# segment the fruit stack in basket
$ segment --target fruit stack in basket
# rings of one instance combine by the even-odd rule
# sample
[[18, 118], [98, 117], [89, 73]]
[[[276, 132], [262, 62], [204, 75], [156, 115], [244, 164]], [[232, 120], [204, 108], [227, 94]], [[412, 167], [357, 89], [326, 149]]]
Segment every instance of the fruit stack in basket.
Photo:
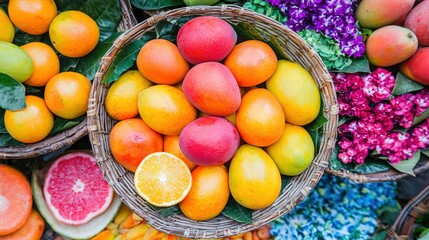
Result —
[[137, 69], [125, 71], [111, 86], [106, 94], [105, 107], [109, 116], [118, 121], [111, 130], [109, 138], [110, 150], [115, 160], [129, 171], [134, 172], [134, 184], [138, 194], [150, 204], [159, 207], [168, 207], [178, 204], [181, 212], [188, 218], [199, 221], [212, 219], [220, 214], [227, 204], [230, 196], [242, 206], [252, 210], [267, 208], [277, 199], [281, 190], [282, 176], [297, 176], [310, 166], [315, 155], [315, 142], [303, 126], [311, 123], [320, 115], [321, 99], [319, 90], [310, 73], [299, 64], [288, 60], [279, 60], [271, 46], [260, 40], [244, 40], [237, 44], [237, 32], [229, 23], [218, 17], [194, 17], [178, 29], [176, 44], [168, 40], [159, 38], [150, 40], [142, 45], [135, 62]]

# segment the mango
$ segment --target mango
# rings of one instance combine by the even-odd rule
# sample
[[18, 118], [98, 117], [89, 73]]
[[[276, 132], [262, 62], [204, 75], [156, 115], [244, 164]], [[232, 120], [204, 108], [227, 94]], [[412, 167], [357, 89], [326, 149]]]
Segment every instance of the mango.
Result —
[[419, 45], [424, 46], [429, 46], [429, 0], [425, 0], [414, 7], [409, 13], [406, 18], [404, 23], [404, 27], [408, 28], [416, 34], [419, 44]]
[[359, 23], [361, 27], [374, 29], [382, 27], [393, 23], [399, 20], [407, 14], [412, 8], [416, 0], [362, 0], [356, 9], [355, 16]]
[[24, 82], [30, 77], [33, 72], [34, 67], [31, 59], [29, 55], [22, 49], [13, 43], [3, 42], [0, 41], [0, 73], [4, 73], [8, 75], [16, 80], [20, 82]]
[[401, 72], [409, 78], [419, 83], [424, 85], [429, 86], [429, 76], [428, 72], [429, 66], [429, 47], [422, 47], [417, 50], [415, 54], [414, 54], [408, 59], [404, 62], [400, 64], [400, 68]]
[[197, 17], [185, 23], [180, 29], [177, 35], [177, 45], [182, 56], [190, 63], [195, 64], [212, 61], [218, 62], [222, 61], [231, 52], [235, 45], [237, 40], [237, 34], [230, 24], [221, 18], [210, 16], [200, 16], [202, 17]]
[[1, 9], [0, 10], [0, 41], [3, 41], [11, 43], [13, 41], [15, 34], [15, 30], [13, 25], [11, 21], [5, 12]]
[[418, 45], [418, 41], [416, 35], [410, 30], [406, 28], [398, 26], [392, 25], [387, 25], [389, 26], [382, 27], [376, 30], [371, 34], [367, 40], [366, 45], [366, 52], [370, 63], [376, 66], [385, 67], [391, 66], [399, 63], [405, 60], [410, 57], [416, 52]]

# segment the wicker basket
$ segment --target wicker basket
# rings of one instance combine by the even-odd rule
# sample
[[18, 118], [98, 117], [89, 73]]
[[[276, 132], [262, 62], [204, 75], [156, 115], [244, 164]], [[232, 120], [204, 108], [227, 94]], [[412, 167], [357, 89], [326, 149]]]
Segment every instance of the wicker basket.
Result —
[[[334, 170], [328, 166], [325, 171], [330, 174], [350, 179], [350, 180], [361, 183], [375, 182], [379, 182], [394, 181], [410, 176], [409, 174], [399, 172], [393, 168], [387, 171], [369, 174], [361, 174], [348, 171], [344, 170]], [[429, 169], [429, 158], [423, 154], [422, 154], [421, 158], [413, 170], [414, 174], [416, 175], [425, 171]]]
[[416, 196], [411, 200], [408, 203], [401, 211], [396, 220], [389, 230], [388, 230], [386, 239], [392, 240], [401, 239], [412, 239], [411, 236], [413, 230], [413, 226], [417, 218], [421, 215], [429, 213], [429, 186], [427, 186]]
[[[140, 23], [120, 36], [102, 59], [102, 63], [96, 75], [91, 89], [88, 113], [88, 121], [89, 137], [97, 162], [101, 168], [106, 180], [122, 198], [123, 202], [155, 228], [163, 232], [193, 238], [219, 238], [234, 235], [252, 230], [265, 224], [292, 210], [294, 206], [303, 200], [315, 186], [323, 174], [336, 141], [338, 114], [338, 106], [332, 80], [326, 68], [316, 52], [312, 49], [295, 33], [283, 25], [265, 16], [235, 5], [222, 5], [220, 6], [202, 6], [178, 8], [153, 16]], [[193, 221], [180, 214], [164, 218], [150, 207], [136, 192], [133, 183], [133, 173], [124, 169], [121, 165], [116, 162], [111, 153], [109, 146], [109, 134], [115, 122], [106, 112], [104, 102], [109, 85], [101, 83], [104, 77], [116, 55], [123, 47], [134, 40], [141, 38], [143, 34], [155, 28], [156, 23], [165, 20], [171, 20], [186, 16], [201, 16], [217, 16], [233, 24], [244, 21], [251, 22], [260, 33], [268, 32], [276, 36], [279, 43], [290, 56], [308, 70], [319, 86], [324, 104], [324, 114], [328, 121], [323, 127], [323, 134], [319, 153], [315, 158], [311, 166], [299, 176], [291, 178], [287, 185], [278, 198], [270, 207], [253, 212], [253, 224], [240, 223], [220, 215], [213, 219], [205, 221]]]
[[[22, 159], [40, 156], [49, 153], [67, 146], [70, 146], [88, 133], [87, 126], [86, 121], [87, 123], [86, 117], [81, 123], [71, 128], [46, 138], [39, 142], [17, 147], [0, 147], [0, 159]], [[118, 31], [124, 31], [136, 25], [137, 21], [133, 14], [131, 5], [129, 0], [120, 0], [120, 5], [121, 9], [122, 17], [121, 21], [118, 27]]]

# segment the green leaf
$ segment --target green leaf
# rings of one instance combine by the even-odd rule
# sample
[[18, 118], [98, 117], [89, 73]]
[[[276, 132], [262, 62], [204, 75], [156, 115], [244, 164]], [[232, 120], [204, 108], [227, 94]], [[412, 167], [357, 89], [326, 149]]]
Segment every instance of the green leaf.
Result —
[[365, 73], [369, 73], [371, 72], [368, 59], [367, 59], [365, 55], [359, 58], [352, 58], [352, 63], [348, 66], [340, 70], [331, 70], [331, 72], [335, 72], [354, 73], [361, 72]]
[[338, 126], [340, 126], [345, 123], [352, 119], [352, 117], [348, 116], [341, 116], [339, 119]]
[[306, 129], [310, 131], [314, 131], [318, 129], [323, 127], [323, 126], [327, 121], [323, 114], [323, 101], [321, 98], [321, 106], [317, 117], [310, 123], [305, 126]]
[[179, 6], [184, 5], [184, 4], [183, 0], [131, 0], [131, 4], [135, 7], [144, 10], [159, 10], [163, 8], [170, 7], [175, 7]]
[[390, 168], [389, 164], [385, 161], [373, 159], [369, 157], [368, 156], [363, 164], [352, 164], [350, 165], [355, 165], [354, 167], [350, 169], [350, 171], [361, 174], [370, 174], [375, 173], [388, 171]]
[[20, 83], [8, 75], [0, 72], [0, 108], [11, 110], [18, 110], [22, 109], [26, 107], [25, 98], [25, 87]]
[[323, 129], [321, 128], [314, 130], [308, 130], [307, 128], [307, 131], [311, 137], [314, 144], [315, 154], [316, 155], [318, 154], [321, 143], [322, 138], [323, 134]]
[[72, 58], [66, 57], [62, 55], [59, 56], [60, 64], [60, 72], [71, 71], [75, 68], [80, 59], [81, 58]]
[[103, 41], [108, 38], [112, 35], [117, 32], [117, 28], [121, 20], [121, 12], [120, 5], [119, 1], [115, 0], [88, 0], [81, 6], [79, 10], [85, 13], [91, 17], [97, 24], [100, 30], [100, 41]]
[[176, 37], [179, 30], [182, 25], [195, 17], [193, 16], [188, 16], [186, 17], [182, 17], [169, 21], [161, 21], [157, 24], [155, 28], [156, 34], [156, 38], [166, 39], [167, 40], [172, 42], [176, 42]]
[[396, 80], [395, 85], [391, 94], [396, 96], [411, 92], [420, 90], [424, 88], [425, 87], [418, 83], [413, 81], [400, 72], [398, 72], [396, 76]]
[[387, 235], [387, 231], [383, 230], [385, 231], [381, 231], [375, 234], [371, 237], [371, 240], [385, 240], [385, 239]]
[[428, 148], [424, 150], [421, 150], [421, 154], [422, 153], [428, 157], [429, 157], [429, 148]]
[[414, 126], [420, 123], [429, 117], [429, 108], [428, 108], [419, 116], [415, 116], [415, 117], [413, 121], [412, 126]]
[[0, 147], [19, 146], [24, 146], [25, 144], [16, 140], [9, 134], [1, 133], [0, 136]]
[[179, 205], [175, 205], [168, 207], [157, 207], [149, 204], [150, 207], [156, 211], [163, 217], [165, 218], [171, 216], [180, 214], [181, 212], [178, 206]]
[[90, 53], [84, 57], [79, 59], [74, 70], [86, 76], [89, 80], [93, 79], [99, 67], [101, 59], [104, 55], [109, 49], [114, 41], [121, 33], [116, 33], [103, 42], [98, 43], [97, 47]]
[[335, 171], [337, 171], [341, 169], [342, 163], [340, 159], [338, 157], [339, 150], [339, 146], [337, 144], [334, 149], [332, 151], [331, 158], [330, 156], [329, 162], [330, 168]]
[[248, 224], [251, 224], [253, 220], [252, 219], [252, 215], [253, 211], [250, 209], [244, 207], [239, 204], [234, 200], [232, 196], [230, 196], [227, 204], [223, 210], [222, 215], [236, 221]]
[[74, 1], [66, 0], [55, 0], [55, 2], [57, 6], [58, 11], [74, 10], [79, 10], [82, 5], [89, 0], [72, 0]]
[[25, 84], [24, 85], [26, 94], [31, 93], [39, 93], [41, 92], [41, 88], [35, 87]]
[[33, 35], [20, 31], [18, 31], [15, 35], [13, 42], [15, 44], [18, 46], [19, 46], [32, 42], [40, 42], [42, 39], [42, 35]]
[[417, 163], [420, 159], [420, 150], [413, 155], [413, 157], [407, 160], [403, 160], [397, 164], [392, 164], [389, 162], [390, 165], [394, 168], [400, 172], [409, 174], [410, 175], [415, 176], [413, 170]]
[[424, 230], [419, 236], [418, 240], [429, 240], [429, 228], [428, 228]]
[[8, 133], [5, 127], [4, 122], [4, 116], [5, 110], [0, 108], [0, 133], [4, 133], [6, 134]]
[[84, 115], [74, 119], [64, 119], [57, 116], [55, 119], [53, 128], [50, 133], [50, 135], [52, 135], [70, 128], [77, 125], [82, 122], [85, 118], [85, 115]]
[[378, 219], [385, 225], [391, 225], [394, 223], [402, 208], [401, 204], [398, 201], [394, 200], [393, 204], [385, 205], [380, 208], [376, 210], [377, 216], [378, 214]]

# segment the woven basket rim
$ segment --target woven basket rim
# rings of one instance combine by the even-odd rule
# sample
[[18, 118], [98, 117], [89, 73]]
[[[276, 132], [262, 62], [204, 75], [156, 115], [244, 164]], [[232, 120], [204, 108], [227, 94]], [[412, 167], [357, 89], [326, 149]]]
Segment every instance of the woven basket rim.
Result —
[[[297, 34], [285, 26], [270, 18], [247, 9], [233, 5], [220, 5], [218, 6], [198, 6], [178, 8], [162, 12], [146, 19], [124, 33], [116, 40], [103, 58], [91, 88], [90, 99], [88, 109], [88, 121], [89, 137], [96, 160], [102, 170], [104, 177], [127, 206], [147, 221], [149, 225], [163, 232], [191, 238], [217, 238], [229, 236], [249, 231], [268, 223], [280, 216], [289, 212], [308, 195], [320, 179], [328, 165], [328, 160], [336, 141], [338, 118], [338, 106], [331, 76], [317, 53]], [[176, 215], [163, 218], [155, 211], [136, 193], [133, 183], [133, 173], [127, 171], [113, 159], [108, 144], [108, 136], [115, 121], [108, 116], [104, 108], [104, 98], [110, 84], [103, 84], [102, 81], [117, 53], [125, 46], [133, 40], [138, 39], [146, 32], [154, 29], [155, 24], [163, 20], [171, 20], [179, 17], [209, 15], [218, 16], [231, 23], [239, 21], [243, 18], [248, 22], [253, 23], [255, 27], [261, 31], [261, 29], [276, 35], [280, 45], [288, 43], [287, 51], [294, 52], [293, 59], [299, 61], [312, 75], [318, 85], [325, 104], [323, 113], [328, 120], [323, 127], [323, 135], [319, 153], [315, 158], [311, 166], [299, 176], [293, 177], [276, 201], [268, 208], [253, 212], [253, 224], [247, 224], [234, 221], [220, 215], [213, 219], [205, 221], [193, 221], [181, 215]], [[292, 191], [295, 196], [291, 200], [285, 201]], [[296, 186], [291, 190], [292, 186]]]
[[386, 239], [398, 239], [403, 237], [407, 237], [411, 232], [416, 218], [422, 214], [429, 213], [429, 185], [424, 188], [403, 207], [396, 219], [393, 225], [387, 230], [388, 236]]
[[[86, 116], [85, 119], [77, 125], [48, 137], [36, 143], [26, 144], [22, 146], [16, 146], [0, 147], [0, 159], [24, 159], [28, 158], [37, 157], [60, 149], [64, 147], [70, 146], [76, 142], [80, 139], [88, 134]], [[137, 21], [132, 10], [131, 4], [129, 0], [120, 0], [120, 5], [122, 18], [117, 29], [120, 31], [124, 31], [136, 25]]]
[[[341, 177], [349, 179], [355, 182], [363, 183], [376, 182], [382, 182], [395, 181], [407, 177], [412, 176], [409, 174], [400, 172], [393, 168], [386, 171], [368, 174], [361, 174], [344, 170], [335, 170], [328, 166], [325, 170], [325, 172], [332, 175]], [[413, 170], [415, 175], [419, 174], [429, 169], [429, 158], [422, 154], [421, 158], [416, 166]]]

